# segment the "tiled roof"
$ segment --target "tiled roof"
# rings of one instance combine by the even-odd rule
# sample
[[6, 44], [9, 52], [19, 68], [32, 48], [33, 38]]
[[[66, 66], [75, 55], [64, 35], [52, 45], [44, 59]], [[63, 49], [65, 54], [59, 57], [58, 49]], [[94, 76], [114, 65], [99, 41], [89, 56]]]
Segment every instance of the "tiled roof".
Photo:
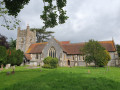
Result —
[[[71, 44], [66, 44], [62, 45], [62, 46], [67, 54], [82, 54], [82, 52], [80, 52], [80, 48], [84, 47], [85, 43], [81, 43], [73, 44], [75, 43]], [[107, 51], [112, 52], [116, 51], [114, 44], [114, 42], [112, 41], [101, 41], [99, 42]]]
[[70, 44], [70, 41], [60, 41], [61, 44]]
[[[70, 43], [70, 41], [63, 41], [61, 42], [55, 39], [58, 44], [59, 44], [63, 51], [67, 53], [68, 54], [82, 54], [82, 52], [80, 52], [80, 48], [84, 47], [85, 43]], [[44, 42], [42, 43], [37, 43], [30, 45], [30, 46], [26, 53], [30, 54], [41, 53], [45, 46], [48, 42]], [[114, 43], [114, 41], [99, 41], [99, 42], [107, 51], [112, 52], [116, 51]]]
[[25, 54], [25, 57], [29, 60], [31, 60], [32, 59], [30, 54]]
[[48, 42], [42, 42], [44, 43], [39, 43], [31, 44], [28, 49], [26, 53], [33, 54], [37, 53], [41, 53], [43, 49]]

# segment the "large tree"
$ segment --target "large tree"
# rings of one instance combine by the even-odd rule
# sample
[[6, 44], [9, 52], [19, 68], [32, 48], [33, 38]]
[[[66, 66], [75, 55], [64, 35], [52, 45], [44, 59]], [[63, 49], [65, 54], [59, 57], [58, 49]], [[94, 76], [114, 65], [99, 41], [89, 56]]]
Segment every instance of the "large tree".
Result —
[[34, 28], [30, 29], [32, 30], [36, 30], [37, 43], [38, 42], [44, 42], [46, 41], [51, 37], [49, 36], [53, 36], [51, 35], [55, 32], [49, 31], [44, 30], [46, 29]]
[[[42, 0], [44, 5], [44, 10], [42, 15], [40, 15], [40, 17], [43, 21], [44, 25], [43, 27], [46, 29], [47, 28], [52, 28], [59, 24], [62, 24], [66, 22], [64, 21], [66, 21], [68, 17], [66, 15], [66, 11], [63, 9], [66, 5], [66, 0]], [[30, 0], [4, 0], [0, 2], [0, 11], [0, 16], [4, 16], [2, 17], [5, 18], [4, 15], [4, 14], [8, 13], [8, 14], [13, 16], [16, 17], [21, 10], [22, 9], [23, 9], [25, 5], [29, 3]], [[4, 8], [2, 7], [1, 6], [5, 6], [4, 5], [6, 6]], [[19, 20], [18, 22], [16, 22], [18, 25]], [[8, 22], [7, 20], [6, 22]]]
[[107, 65], [107, 64], [110, 59], [110, 55], [109, 54], [105, 49], [105, 48], [102, 47], [98, 41], [91, 40], [90, 39], [88, 43], [85, 43], [85, 45], [83, 49], [82, 50], [85, 56], [86, 56], [85, 60], [87, 64], [88, 63], [94, 62], [95, 64], [95, 66], [103, 66]]

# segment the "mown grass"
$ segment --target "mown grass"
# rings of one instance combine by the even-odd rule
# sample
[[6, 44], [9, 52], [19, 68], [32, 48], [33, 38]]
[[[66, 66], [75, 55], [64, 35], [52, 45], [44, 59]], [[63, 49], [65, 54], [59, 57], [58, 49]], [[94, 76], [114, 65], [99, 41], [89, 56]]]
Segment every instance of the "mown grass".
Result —
[[[71, 68], [67, 67], [60, 67], [56, 69], [42, 69], [42, 72], [40, 72], [40, 69], [26, 69], [26, 67], [17, 67], [15, 70], [15, 74], [7, 76], [6, 73], [7, 72], [11, 70], [4, 70], [1, 72], [0, 73], [0, 89], [5, 90], [57, 90], [55, 89], [60, 90], [120, 90], [120, 68], [114, 67], [110, 67], [108, 72], [107, 69], [108, 68], [104, 68], [86, 67], [75, 67]], [[90, 73], [87, 72], [90, 71]]]

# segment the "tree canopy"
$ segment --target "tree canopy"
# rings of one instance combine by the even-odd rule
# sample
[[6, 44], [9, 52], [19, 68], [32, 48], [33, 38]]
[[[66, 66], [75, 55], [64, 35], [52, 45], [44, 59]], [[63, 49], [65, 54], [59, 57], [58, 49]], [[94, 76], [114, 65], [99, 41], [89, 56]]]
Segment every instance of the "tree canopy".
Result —
[[37, 42], [45, 42], [51, 37], [49, 36], [53, 36], [51, 34], [55, 33], [51, 31], [47, 31], [44, 29], [37, 28], [33, 28], [30, 30], [35, 30], [36, 32]]
[[[64, 21], [66, 21], [68, 17], [66, 15], [66, 11], [63, 9], [66, 5], [67, 1], [65, 0], [42, 0], [44, 4], [44, 10], [42, 15], [40, 15], [40, 17], [43, 21], [44, 25], [43, 27], [46, 29], [47, 28], [52, 28], [59, 24], [62, 24], [66, 22]], [[0, 4], [5, 3], [5, 9], [8, 9], [3, 13], [8, 13], [8, 14], [13, 16], [16, 17], [20, 11], [24, 8], [25, 5], [29, 3], [30, 0], [3, 0], [3, 2], [0, 2]], [[0, 7], [0, 12], [2, 8], [3, 7]], [[18, 23], [17, 21], [16, 23]]]
[[107, 65], [107, 64], [110, 59], [110, 55], [109, 54], [105, 49], [106, 48], [104, 48], [100, 45], [98, 41], [90, 40], [89, 41], [89, 42], [85, 44], [84, 48], [81, 50], [84, 54], [86, 57], [85, 59], [86, 63], [91, 63], [91, 62], [95, 63], [96, 66], [103, 66]]

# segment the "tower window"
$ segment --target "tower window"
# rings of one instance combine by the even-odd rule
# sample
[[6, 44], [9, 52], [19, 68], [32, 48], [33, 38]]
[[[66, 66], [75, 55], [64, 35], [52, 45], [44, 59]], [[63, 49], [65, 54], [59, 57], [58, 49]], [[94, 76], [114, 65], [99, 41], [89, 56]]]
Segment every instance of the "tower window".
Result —
[[48, 55], [54, 58], [56, 57], [56, 51], [54, 47], [51, 47], [48, 52], [49, 54]]

